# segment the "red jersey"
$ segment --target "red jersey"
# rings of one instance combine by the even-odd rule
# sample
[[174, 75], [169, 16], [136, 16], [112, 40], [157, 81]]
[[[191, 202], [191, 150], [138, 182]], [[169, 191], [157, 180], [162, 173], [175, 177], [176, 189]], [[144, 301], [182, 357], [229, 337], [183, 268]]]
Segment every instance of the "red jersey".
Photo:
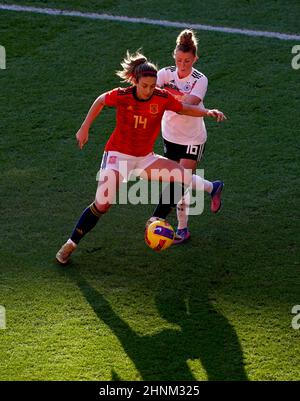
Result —
[[170, 93], [163, 89], [155, 88], [153, 94], [150, 99], [146, 100], [138, 99], [136, 95], [136, 87], [132, 86], [127, 88], [116, 88], [106, 94], [105, 99], [105, 105], [112, 107], [116, 107], [116, 126], [105, 147], [105, 151], [116, 151], [137, 157], [146, 155], [152, 152], [155, 141], [160, 131], [161, 121], [165, 110], [170, 110], [179, 113], [182, 109], [182, 103], [175, 99]]

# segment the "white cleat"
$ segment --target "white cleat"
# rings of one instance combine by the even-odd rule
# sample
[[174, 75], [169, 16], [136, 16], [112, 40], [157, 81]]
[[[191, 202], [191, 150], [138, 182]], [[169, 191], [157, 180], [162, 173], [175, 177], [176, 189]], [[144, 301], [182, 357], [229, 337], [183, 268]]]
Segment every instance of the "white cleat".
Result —
[[62, 265], [64, 265], [68, 264], [71, 254], [75, 251], [76, 247], [76, 245], [74, 245], [71, 243], [66, 242], [60, 249], [57, 253], [56, 256], [56, 261]]

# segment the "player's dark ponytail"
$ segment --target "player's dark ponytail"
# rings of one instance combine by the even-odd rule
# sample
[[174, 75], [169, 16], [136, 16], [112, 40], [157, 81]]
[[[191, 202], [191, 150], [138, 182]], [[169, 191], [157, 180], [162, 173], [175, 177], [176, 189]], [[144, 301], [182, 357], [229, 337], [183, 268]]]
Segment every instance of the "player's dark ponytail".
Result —
[[126, 56], [121, 63], [123, 70], [117, 71], [116, 73], [121, 79], [122, 77], [123, 82], [127, 82], [131, 84], [135, 84], [143, 76], [152, 76], [157, 77], [157, 67], [153, 63], [149, 62], [145, 56], [137, 50], [134, 54], [130, 54], [127, 50]]

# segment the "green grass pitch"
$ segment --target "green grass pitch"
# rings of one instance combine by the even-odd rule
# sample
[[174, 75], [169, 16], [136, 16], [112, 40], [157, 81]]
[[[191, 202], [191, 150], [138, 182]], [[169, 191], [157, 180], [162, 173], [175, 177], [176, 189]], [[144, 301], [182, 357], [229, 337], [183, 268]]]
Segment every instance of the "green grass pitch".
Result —
[[[54, 259], [56, 251], [67, 237], [84, 208], [93, 200], [96, 187], [96, 176], [105, 142], [114, 126], [114, 112], [107, 109], [92, 126], [89, 142], [82, 152], [77, 149], [74, 136], [92, 102], [100, 93], [120, 85], [114, 73], [127, 49], [133, 51], [140, 47], [151, 60], [162, 66], [171, 64], [173, 47], [180, 29], [146, 25], [0, 11], [0, 45], [5, 46], [7, 57], [7, 70], [0, 70], [0, 194], [1, 198], [0, 231], [0, 304], [6, 308], [6, 329], [0, 329], [0, 380], [300, 380], [300, 331], [292, 328], [292, 306], [300, 304], [299, 251], [299, 184], [300, 71], [291, 68], [292, 48], [296, 42], [201, 31], [196, 32], [200, 40], [200, 59], [196, 67], [208, 76], [210, 84], [204, 105], [222, 109], [230, 117], [225, 124], [207, 123], [208, 141], [204, 160], [200, 166], [208, 179], [223, 179], [226, 184], [223, 210], [216, 216], [209, 213], [209, 199], [206, 195], [204, 214], [190, 218], [191, 242], [158, 255], [145, 246], [143, 238], [144, 225], [152, 210], [152, 205], [116, 205], [82, 242], [68, 269], [57, 266]], [[300, 14], [299, 2], [290, 1], [288, 9], [283, 1], [224, 1], [219, 8], [216, 1], [179, 2], [174, 9], [165, 1], [138, 2], [135, 8], [130, 1], [19, 1], [18, 4], [66, 8], [106, 13], [291, 33], [298, 33]], [[162, 142], [158, 139], [155, 150], [162, 154]], [[175, 224], [174, 213], [169, 220]]]

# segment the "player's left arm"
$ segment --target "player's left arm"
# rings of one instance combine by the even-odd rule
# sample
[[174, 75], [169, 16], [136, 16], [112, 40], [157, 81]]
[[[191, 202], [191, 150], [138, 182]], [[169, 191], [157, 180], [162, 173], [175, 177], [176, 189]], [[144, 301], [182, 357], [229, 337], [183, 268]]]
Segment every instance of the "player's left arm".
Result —
[[195, 117], [211, 117], [215, 118], [218, 122], [224, 121], [227, 117], [222, 112], [216, 109], [207, 109], [202, 106], [195, 105], [191, 105], [186, 103], [181, 102], [175, 99], [173, 95], [169, 93], [168, 98], [169, 102], [166, 108], [168, 110], [170, 110], [176, 112], [176, 113], [190, 116]]
[[226, 117], [223, 112], [222, 112], [217, 109], [208, 109], [194, 105], [190, 105], [185, 103], [182, 103], [182, 110], [177, 114], [190, 115], [188, 116], [199, 117], [212, 117], [216, 119], [218, 123], [219, 122], [226, 120]]
[[184, 95], [181, 99], [182, 102], [188, 104], [193, 105], [197, 105], [201, 103], [202, 99], [197, 96], [193, 95], [192, 95], [186, 94], [188, 95]]

